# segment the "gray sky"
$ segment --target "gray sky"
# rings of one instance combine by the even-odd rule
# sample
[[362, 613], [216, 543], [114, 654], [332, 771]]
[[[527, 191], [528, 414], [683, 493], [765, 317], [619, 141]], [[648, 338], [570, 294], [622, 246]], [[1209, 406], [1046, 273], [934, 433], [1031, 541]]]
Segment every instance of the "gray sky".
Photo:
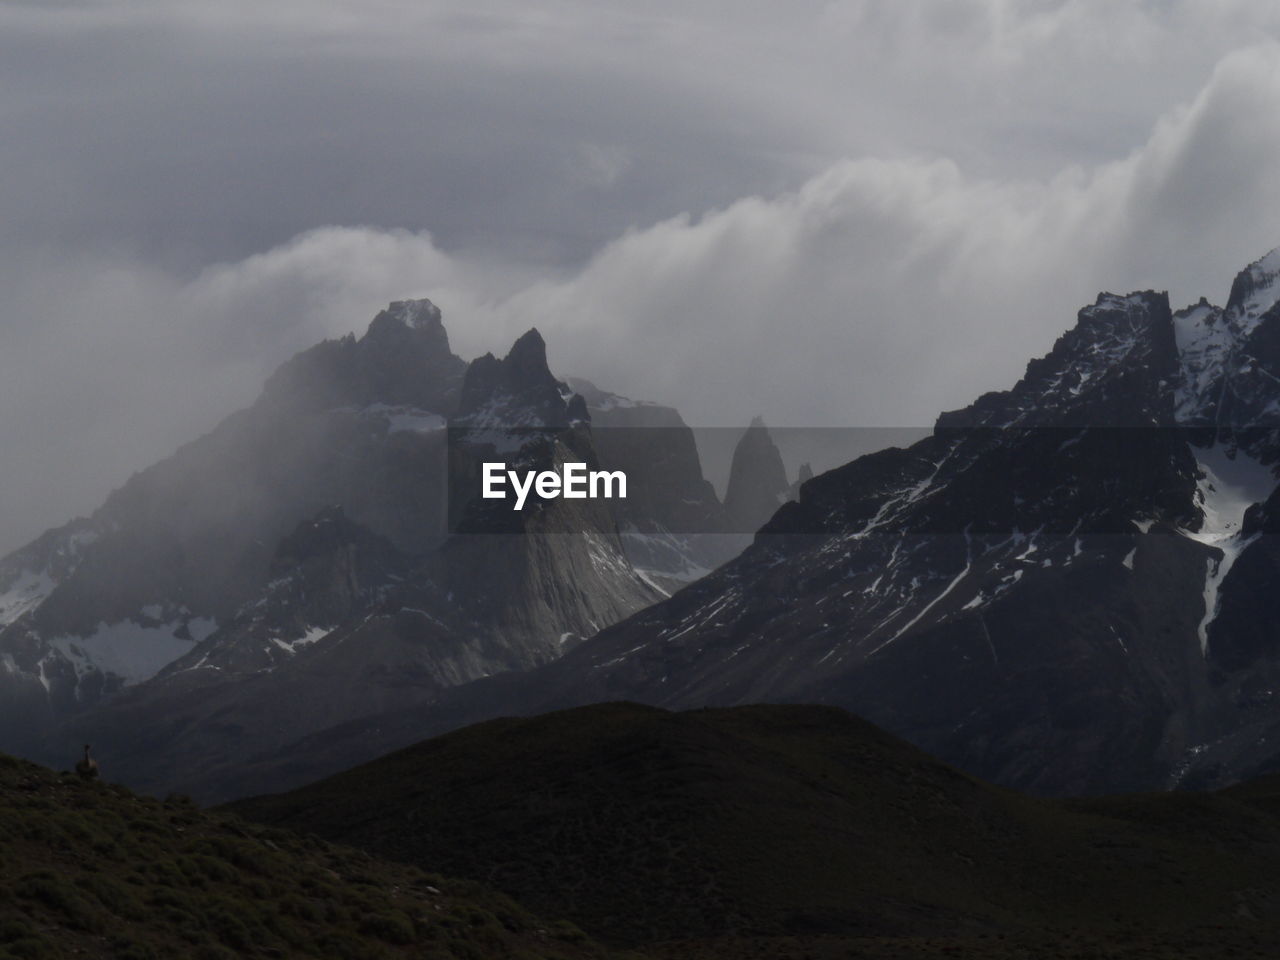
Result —
[[298, 348], [363, 326], [385, 301], [424, 294], [440, 303], [457, 352], [501, 351], [528, 325], [544, 330], [554, 367], [622, 393], [673, 403], [699, 425], [741, 425], [758, 412], [775, 425], [914, 425], [1015, 379], [1102, 289], [1169, 288], [1175, 300], [1224, 299], [1233, 273], [1280, 242], [1280, 7], [1266, 0], [839, 0], [816, 2], [558, 0], [355, 0], [0, 2], [0, 548], [97, 505], [112, 487], [253, 399], [264, 375]]

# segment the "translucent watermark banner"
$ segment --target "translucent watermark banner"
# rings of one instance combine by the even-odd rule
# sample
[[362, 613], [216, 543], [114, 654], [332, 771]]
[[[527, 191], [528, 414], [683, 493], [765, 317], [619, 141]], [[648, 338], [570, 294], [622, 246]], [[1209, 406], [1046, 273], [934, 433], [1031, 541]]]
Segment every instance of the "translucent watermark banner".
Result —
[[1037, 531], [1061, 535], [1128, 532], [1135, 518], [1197, 528], [1207, 488], [1258, 503], [1270, 494], [1280, 442], [1274, 429], [1222, 431], [1174, 427], [930, 427], [878, 428], [789, 427], [709, 428], [580, 424], [554, 428], [494, 425], [449, 428], [447, 448], [447, 511], [449, 532], [568, 533], [615, 524], [623, 532], [690, 534], [822, 533], [836, 530], [997, 535]]

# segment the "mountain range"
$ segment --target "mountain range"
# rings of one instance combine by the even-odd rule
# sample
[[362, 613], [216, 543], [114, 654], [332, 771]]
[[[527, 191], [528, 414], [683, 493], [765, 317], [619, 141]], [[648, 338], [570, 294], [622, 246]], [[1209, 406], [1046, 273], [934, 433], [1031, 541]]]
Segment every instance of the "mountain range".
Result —
[[[52, 532], [0, 563], [6, 742], [50, 758], [87, 738], [111, 745], [113, 765], [147, 790], [178, 786], [212, 799], [292, 787], [434, 734], [488, 718], [622, 699], [672, 708], [808, 701], [848, 708], [967, 772], [1036, 794], [1074, 794], [1218, 786], [1278, 768], [1277, 649], [1271, 637], [1280, 512], [1280, 250], [1241, 271], [1221, 308], [1205, 300], [1175, 312], [1164, 293], [1102, 294], [1014, 386], [940, 415], [927, 437], [791, 484], [763, 422], [743, 434], [723, 505], [703, 478], [692, 436], [676, 412], [554, 378], [536, 330], [519, 339], [506, 357], [464, 363], [450, 353], [438, 310], [424, 300], [392, 304], [361, 337], [326, 342], [294, 358], [272, 377], [255, 405], [124, 486], [95, 515]], [[639, 495], [618, 508], [553, 501], [523, 517], [448, 493], [496, 453], [535, 466], [575, 459], [627, 466]], [[698, 555], [711, 533], [733, 531], [757, 516], [761, 527], [748, 547], [725, 563]]]
[[[92, 515], [53, 530], [0, 561], [0, 746], [56, 763], [61, 727], [84, 716], [122, 763], [126, 751], [151, 765], [153, 783], [167, 763], [232, 764], [333, 724], [421, 702], [446, 686], [550, 662], [586, 638], [701, 575], [746, 541], [729, 533], [724, 508], [703, 473], [692, 433], [673, 408], [630, 400], [578, 380], [579, 393], [549, 371], [544, 340], [535, 329], [520, 337], [502, 359], [488, 354], [468, 364], [452, 353], [439, 309], [424, 300], [395, 302], [375, 317], [363, 336], [326, 341], [291, 358], [270, 377], [257, 401], [170, 457], [134, 476]], [[520, 512], [475, 497], [477, 465], [492, 458], [539, 470], [570, 459], [627, 471], [637, 496], [614, 502], [547, 500]]]

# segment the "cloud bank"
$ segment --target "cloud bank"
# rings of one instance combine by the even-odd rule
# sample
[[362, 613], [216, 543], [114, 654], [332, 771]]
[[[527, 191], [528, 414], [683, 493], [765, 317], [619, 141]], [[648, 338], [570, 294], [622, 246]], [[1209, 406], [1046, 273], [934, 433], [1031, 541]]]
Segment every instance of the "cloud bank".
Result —
[[[1280, 56], [1271, 4], [966, 1], [945, 5], [900, 0], [796, 5], [703, 3], [692, 15], [659, 3], [639, 17], [614, 4], [387, 5], [380, 19], [341, 3], [273, 5], [269, 17], [246, 4], [0, 4], [0, 56], [17, 135], [0, 145], [0, 445], [0, 546], [9, 546], [98, 503], [108, 490], [254, 398], [266, 373], [297, 349], [363, 326], [387, 300], [430, 295], [442, 308], [457, 353], [501, 352], [529, 325], [546, 334], [554, 368], [630, 395], [675, 404], [696, 424], [738, 426], [758, 412], [775, 425], [918, 425], [988, 389], [1008, 386], [1100, 290], [1169, 289], [1177, 305], [1204, 294], [1222, 301], [1235, 270], [1280, 242]], [[239, 78], [226, 68], [233, 44], [245, 44]], [[66, 77], [51, 76], [73, 56], [88, 58]]]

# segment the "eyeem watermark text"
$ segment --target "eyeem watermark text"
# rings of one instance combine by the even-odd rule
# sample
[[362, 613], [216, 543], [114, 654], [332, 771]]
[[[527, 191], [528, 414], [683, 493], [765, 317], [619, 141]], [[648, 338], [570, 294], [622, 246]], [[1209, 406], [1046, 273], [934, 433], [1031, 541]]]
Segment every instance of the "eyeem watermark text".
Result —
[[508, 469], [505, 462], [484, 462], [483, 466], [482, 497], [488, 499], [504, 499], [508, 496], [504, 488], [509, 483], [516, 496], [513, 509], [521, 511], [531, 490], [544, 500], [562, 497], [566, 499], [626, 499], [627, 479], [623, 471], [588, 470], [586, 463], [572, 462], [563, 464], [562, 474], [551, 470], [520, 472]]

